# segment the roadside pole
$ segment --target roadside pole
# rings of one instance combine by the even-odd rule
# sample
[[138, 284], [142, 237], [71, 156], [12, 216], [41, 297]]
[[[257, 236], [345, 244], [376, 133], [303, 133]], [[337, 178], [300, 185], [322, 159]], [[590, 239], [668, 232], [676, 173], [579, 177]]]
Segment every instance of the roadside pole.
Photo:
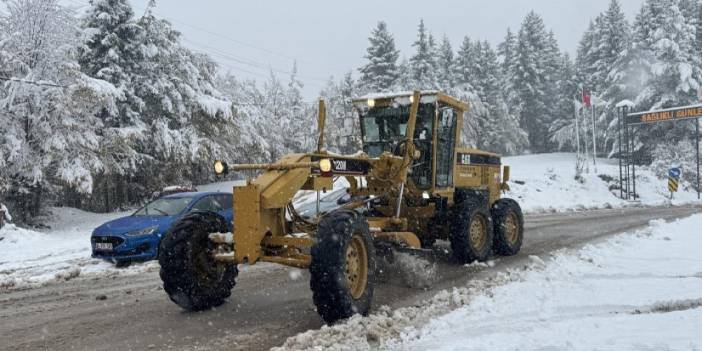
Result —
[[[596, 143], [597, 143], [596, 134], [595, 112], [596, 108], [594, 104], [591, 104], [592, 116], [592, 125], [593, 131], [592, 129], [593, 137], [593, 162], [594, 172], [597, 173], [597, 166], [596, 159], [597, 155], [596, 150], [597, 152]], [[592, 96], [592, 91], [591, 94]]]
[[[576, 142], [577, 146], [576, 161], [576, 171], [580, 177], [581, 167], [581, 153], [580, 146], [581, 148], [580, 141], [580, 134], [578, 116], [579, 114], [577, 105], [574, 104], [574, 116], [575, 120]], [[577, 98], [573, 100], [577, 101]]]
[[699, 122], [699, 118], [700, 117], [696, 118], [696, 147], [697, 179], [697, 185], [698, 199], [699, 201], [701, 197], [700, 193], [701, 191], [700, 186], [700, 150], [699, 141], [700, 135], [699, 137], [700, 132], [699, 131], [700, 127]]

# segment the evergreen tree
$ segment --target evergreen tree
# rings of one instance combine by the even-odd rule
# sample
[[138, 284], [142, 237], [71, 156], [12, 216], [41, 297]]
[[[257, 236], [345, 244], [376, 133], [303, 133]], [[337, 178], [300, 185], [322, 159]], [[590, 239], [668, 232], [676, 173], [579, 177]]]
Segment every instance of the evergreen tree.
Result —
[[653, 108], [662, 108], [677, 105], [687, 104], [697, 101], [697, 93], [700, 86], [702, 75], [700, 71], [700, 58], [695, 55], [693, 48], [695, 41], [695, 29], [684, 17], [676, 0], [646, 0], [636, 20], [634, 38], [637, 49], [642, 52], [647, 67], [646, 74], [651, 78], [647, 84], [647, 89], [643, 89], [635, 99], [638, 106]]
[[509, 27], [508, 29], [503, 42], [498, 45], [497, 53], [501, 59], [501, 68], [503, 73], [507, 74], [514, 69], [515, 63], [517, 43], [517, 39]]
[[139, 114], [145, 103], [135, 93], [132, 79], [141, 66], [144, 53], [141, 49], [142, 29], [133, 19], [134, 13], [127, 0], [94, 0], [84, 16], [82, 24], [86, 38], [85, 42], [79, 48], [79, 61], [82, 71], [89, 76], [109, 82], [118, 88], [121, 93], [117, 114], [104, 110], [102, 117], [109, 126], [117, 127], [131, 125], [139, 121]]
[[[695, 52], [695, 26], [686, 18], [680, 6], [688, 5], [678, 0], [645, 0], [634, 22], [631, 49], [620, 57], [610, 75], [613, 87], [608, 90], [607, 97], [610, 104], [614, 104], [619, 100], [626, 98], [634, 101], [638, 110], [656, 109], [690, 104], [698, 102], [697, 94], [702, 80], [702, 65], [699, 57]], [[672, 139], [681, 140], [689, 135], [688, 126], [683, 124], [655, 124], [641, 130], [636, 136], [641, 139], [647, 142], [638, 144], [641, 148], [636, 150], [649, 157], [657, 145]], [[612, 121], [609, 129], [612, 136], [616, 130], [616, 123]], [[612, 150], [616, 150], [616, 144], [612, 142]]]
[[388, 31], [386, 23], [381, 21], [372, 32], [369, 38], [370, 43], [365, 57], [368, 61], [364, 66], [359, 69], [362, 75], [360, 81], [367, 91], [384, 91], [390, 89], [395, 83], [399, 74], [397, 64], [399, 53], [395, 46], [394, 38]]
[[402, 90], [409, 90], [417, 88], [414, 86], [411, 66], [408, 60], [403, 58], [398, 67], [398, 79], [395, 85], [395, 89]]
[[469, 37], [465, 36], [457, 54], [455, 68], [455, 81], [459, 84], [474, 84], [474, 79], [477, 69], [477, 55], [475, 47]]
[[[549, 129], [551, 136], [551, 141], [561, 150], [572, 151], [576, 151], [578, 147], [577, 142], [581, 141], [581, 149], [588, 146], [582, 146], [586, 143], [588, 132], [592, 129], [588, 127], [589, 116], [583, 116], [583, 108], [582, 104], [579, 100], [580, 88], [578, 83], [577, 72], [569, 56], [566, 52], [562, 57], [557, 79], [558, 99], [557, 109], [561, 112], [551, 125]], [[579, 131], [581, 138], [576, 137], [576, 126], [579, 127]], [[576, 124], [575, 118], [580, 119]]]
[[519, 107], [520, 105], [514, 83], [516, 80], [515, 72], [516, 72], [517, 57], [516, 53], [517, 49], [517, 39], [509, 27], [508, 29], [503, 42], [499, 43], [497, 52], [501, 62], [501, 85], [505, 100], [508, 106], [508, 111], [513, 115], [519, 115], [520, 113]]
[[[45, 197], [56, 188], [61, 187], [83, 193], [91, 193], [93, 184], [93, 175], [102, 165], [97, 155], [99, 122], [94, 116], [97, 107], [110, 105], [108, 101], [100, 99], [102, 94], [113, 89], [108, 83], [95, 81], [80, 74], [73, 51], [77, 38], [77, 24], [73, 13], [59, 4], [57, 0], [7, 1], [7, 15], [0, 15], [0, 56], [2, 77], [16, 79], [2, 82], [0, 86], [0, 156], [0, 193], [16, 211], [16, 219], [25, 223], [38, 214], [41, 207], [46, 204]], [[42, 84], [31, 84], [27, 81], [36, 81]]]
[[331, 79], [321, 93], [321, 97], [325, 100], [327, 109], [327, 125], [325, 129], [325, 136], [326, 144], [331, 151], [343, 154], [350, 154], [355, 152], [360, 149], [360, 137], [359, 120], [354, 115], [352, 100], [355, 96], [355, 83], [349, 71], [339, 83]]
[[550, 53], [552, 44], [541, 17], [532, 11], [526, 17], [519, 32], [518, 38], [515, 68], [515, 90], [520, 106], [520, 125], [529, 133], [529, 140], [532, 151], [542, 152], [547, 150], [547, 146], [549, 142], [547, 133], [551, 110], [549, 104], [552, 97], [549, 94], [549, 74], [552, 70]]
[[509, 112], [501, 87], [500, 63], [497, 58], [497, 54], [488, 42], [476, 42], [475, 48], [476, 52], [476, 71], [474, 81], [477, 93], [484, 107], [486, 114], [478, 122], [480, 129], [480, 140], [477, 144], [482, 148], [508, 154], [513, 154], [522, 150], [527, 144], [526, 134], [519, 126], [517, 118]]
[[441, 43], [438, 48], [437, 61], [439, 87], [445, 90], [451, 87], [454, 81], [454, 55], [452, 47], [448, 37], [444, 35]]
[[412, 72], [413, 83], [417, 89], [433, 89], [437, 87], [436, 74], [436, 62], [434, 58], [435, 45], [433, 39], [426, 29], [422, 19], [418, 27], [417, 40], [412, 44], [416, 51], [410, 59], [410, 65]]

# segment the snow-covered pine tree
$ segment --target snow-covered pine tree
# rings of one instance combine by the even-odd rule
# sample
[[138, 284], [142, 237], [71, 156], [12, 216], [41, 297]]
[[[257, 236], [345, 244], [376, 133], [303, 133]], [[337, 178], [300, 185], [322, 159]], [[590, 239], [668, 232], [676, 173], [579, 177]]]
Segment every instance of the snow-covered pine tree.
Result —
[[435, 47], [433, 38], [428, 32], [422, 19], [418, 27], [417, 39], [412, 46], [416, 49], [415, 53], [409, 60], [412, 73], [413, 83], [415, 87], [412, 89], [428, 90], [437, 88], [436, 68], [436, 63], [434, 55], [435, 51]]
[[514, 88], [520, 104], [520, 125], [529, 135], [530, 149], [535, 152], [547, 151], [548, 141], [548, 123], [550, 119], [552, 96], [549, 96], [549, 75], [551, 68], [550, 56], [551, 48], [549, 37], [542, 19], [539, 15], [532, 11], [525, 18], [519, 33], [516, 53], [515, 76]]
[[[151, 137], [144, 141], [142, 147], [151, 156], [148, 168], [162, 170], [149, 177], [154, 186], [159, 188], [164, 184], [181, 184], [190, 181], [203, 181], [202, 174], [212, 174], [196, 170], [209, 168], [210, 159], [235, 159], [237, 145], [230, 143], [237, 138], [230, 105], [215, 88], [216, 64], [205, 55], [195, 54], [181, 44], [180, 33], [174, 30], [168, 21], [156, 18], [151, 11], [153, 1], [146, 12], [137, 22], [141, 30], [141, 44], [144, 55], [142, 65], [132, 79], [135, 94], [145, 102], [141, 112], [140, 120], [149, 130]], [[210, 137], [216, 133], [218, 138]]]
[[59, 4], [58, 0], [20, 0], [7, 2], [7, 16], [0, 15], [0, 59], [3, 63], [1, 76], [9, 80], [0, 81], [0, 151], [2, 162], [0, 169], [0, 192], [15, 210], [16, 218], [21, 222], [28, 222], [57, 190], [63, 188], [79, 193], [91, 193], [93, 184], [93, 173], [102, 166], [96, 153], [100, 123], [94, 116], [97, 107], [104, 106], [109, 107], [109, 101], [100, 98], [110, 96], [113, 89], [108, 83], [94, 80], [80, 74], [73, 49], [77, 40], [77, 24], [73, 13]]
[[688, 24], [695, 28], [695, 42], [694, 46], [698, 55], [702, 52], [702, 0], [680, 0], [679, 6], [681, 11], [683, 15], [686, 19]]
[[360, 83], [366, 91], [385, 91], [391, 88], [395, 84], [399, 74], [397, 65], [397, 61], [399, 57], [399, 51], [396, 49], [393, 35], [388, 31], [386, 22], [380, 21], [374, 29], [368, 39], [370, 44], [368, 48], [365, 57], [368, 61], [364, 66], [359, 69], [361, 73]]
[[251, 80], [240, 81], [230, 72], [228, 72], [217, 80], [217, 88], [228, 100], [233, 102], [232, 111], [232, 126], [234, 135], [231, 141], [235, 146], [230, 149], [236, 154], [230, 160], [241, 163], [261, 163], [270, 162], [271, 158], [269, 145], [270, 131], [266, 132], [261, 122], [262, 117], [259, 112], [263, 107], [264, 98], [255, 81]]
[[589, 91], [596, 90], [598, 85], [597, 78], [602, 72], [599, 71], [600, 67], [596, 66], [599, 60], [599, 46], [595, 23], [599, 25], [601, 24], [601, 16], [599, 16], [596, 21], [590, 21], [589, 25], [582, 37], [579, 43], [576, 54], [577, 79], [579, 84]]
[[[595, 46], [591, 49], [593, 52], [587, 62], [592, 71], [591, 78], [586, 88], [593, 93], [592, 101], [596, 103], [598, 139], [601, 141], [602, 151], [612, 151], [617, 138], [617, 113], [615, 105], [624, 98], [620, 93], [616, 83], [612, 79], [612, 71], [622, 56], [627, 54], [631, 45], [631, 30], [624, 13], [618, 0], [612, 0], [607, 10], [598, 17], [593, 34]], [[578, 77], [586, 78], [582, 71]], [[581, 80], [587, 82], [587, 78]]]
[[501, 85], [504, 97], [507, 104], [508, 111], [513, 115], [518, 116], [520, 113], [519, 107], [520, 105], [517, 92], [515, 90], [514, 83], [516, 79], [515, 75], [517, 60], [516, 62], [517, 39], [509, 27], [508, 29], [503, 42], [498, 45], [497, 51], [501, 66]]
[[[562, 57], [557, 78], [558, 102], [557, 108], [560, 113], [552, 123], [549, 128], [549, 132], [551, 136], [551, 140], [559, 150], [576, 151], [578, 148], [577, 142], [581, 142], [581, 149], [584, 150], [590, 129], [589, 126], [589, 115], [582, 115], [582, 105], [579, 101], [580, 90], [576, 70], [572, 61], [566, 52]], [[581, 138], [576, 137], [576, 125], [578, 125]], [[576, 114], [576, 108], [578, 112], [577, 117], [579, 119], [578, 123], [575, 122]]]
[[321, 97], [325, 99], [327, 110], [327, 119], [325, 131], [325, 143], [330, 151], [345, 154], [350, 154], [355, 152], [360, 149], [360, 130], [359, 121], [353, 110], [352, 100], [355, 96], [355, 84], [351, 72], [348, 72], [338, 83], [331, 79], [321, 93]]
[[603, 15], [601, 22], [602, 27], [598, 31], [598, 40], [601, 52], [599, 66], [601, 71], [605, 72], [603, 86], [596, 86], [597, 91], [601, 92], [605, 91], [608, 85], [608, 77], [611, 70], [623, 53], [629, 49], [631, 41], [631, 29], [624, 12], [618, 0], [612, 0], [607, 10]]
[[679, 0], [646, 0], [636, 20], [634, 38], [636, 47], [644, 53], [646, 68], [650, 79], [645, 88], [636, 97], [636, 104], [643, 108], [660, 108], [696, 102], [702, 76], [700, 58], [694, 53], [695, 35], [695, 28], [685, 18], [679, 6]]
[[453, 86], [454, 82], [454, 73], [455, 69], [454, 54], [451, 44], [447, 36], [445, 34], [438, 48], [437, 61], [437, 66], [438, 70], [437, 75], [440, 90], [446, 90]]
[[474, 80], [478, 95], [485, 108], [486, 115], [478, 122], [480, 129], [478, 146], [485, 149], [506, 154], [514, 154], [522, 150], [527, 144], [526, 134], [519, 126], [518, 119], [513, 115], [509, 113], [501, 87], [500, 63], [498, 61], [497, 54], [487, 41], [475, 43], [476, 70]]
[[[697, 96], [702, 78], [700, 58], [695, 52], [695, 26], [688, 21], [681, 10], [679, 0], [645, 0], [634, 22], [631, 48], [619, 59], [610, 75], [614, 87], [607, 94], [608, 100], [612, 102], [626, 98], [634, 101], [638, 110], [656, 109], [690, 104], [699, 101]], [[647, 142], [639, 144], [642, 148], [638, 149], [642, 156], [650, 156], [657, 145], [672, 140], [682, 140], [689, 136], [691, 124], [678, 123], [674, 124], [654, 124], [641, 129], [636, 136]], [[615, 123], [610, 123], [610, 131], [616, 128]]]
[[[555, 120], [564, 115], [570, 116], [570, 109], [562, 110], [564, 100], [563, 91], [560, 90], [559, 81], [561, 69], [563, 64], [563, 58], [553, 31], [549, 31], [547, 36], [546, 47], [543, 53], [544, 57], [545, 76], [544, 81], [546, 85], [544, 90], [547, 92], [546, 98], [547, 114], [543, 116], [542, 121], [546, 129], [542, 137], [544, 150], [549, 151], [553, 150], [555, 146], [551, 141], [551, 137], [548, 132], [548, 128], [552, 125]], [[566, 96], [564, 101], [570, 101], [570, 98]]]
[[127, 0], [92, 0], [91, 5], [83, 16], [83, 34], [86, 39], [78, 48], [80, 66], [83, 72], [89, 76], [106, 81], [117, 87], [121, 92], [120, 100], [115, 114], [105, 110], [102, 116], [107, 126], [118, 127], [134, 125], [139, 122], [141, 110], [145, 103], [135, 94], [132, 80], [143, 62], [144, 53], [141, 49], [142, 29], [134, 20], [134, 13]]
[[[398, 78], [394, 86], [394, 89], [399, 90], [410, 90], [416, 88], [413, 81], [412, 71], [410, 62], [404, 57], [400, 62], [398, 66]], [[364, 93], [359, 88], [358, 93]]]
[[457, 54], [454, 72], [455, 77], [454, 80], [456, 84], [473, 84], [477, 69], [477, 55], [475, 47], [470, 38], [466, 36], [463, 40]]
[[498, 56], [501, 60], [500, 62], [502, 71], [505, 75], [509, 72], [514, 69], [516, 54], [517, 38], [508, 26], [507, 32], [503, 41], [498, 44], [497, 51]]
[[294, 63], [285, 93], [283, 117], [283, 123], [287, 123], [287, 127], [284, 133], [284, 144], [288, 152], [304, 152], [313, 149], [316, 145], [316, 106], [310, 106], [303, 101], [302, 93], [303, 83], [298, 79], [297, 64]]

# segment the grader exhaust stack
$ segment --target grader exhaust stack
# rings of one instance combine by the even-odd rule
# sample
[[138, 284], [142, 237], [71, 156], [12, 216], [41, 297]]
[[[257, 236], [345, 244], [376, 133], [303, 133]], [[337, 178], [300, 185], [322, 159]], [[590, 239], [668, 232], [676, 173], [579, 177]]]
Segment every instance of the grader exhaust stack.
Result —
[[[258, 170], [262, 173], [242, 186], [234, 186], [234, 210], [233, 233], [225, 235], [226, 225], [215, 213], [197, 212], [187, 216], [164, 237], [160, 250], [161, 275], [165, 289], [171, 299], [186, 310], [204, 309], [223, 304], [235, 282], [238, 264], [253, 264], [262, 261], [309, 269], [314, 302], [321, 317], [330, 323], [357, 313], [366, 314], [370, 311], [375, 281], [375, 251], [390, 248], [406, 250], [430, 249], [436, 239], [449, 240], [455, 258], [462, 263], [486, 260], [493, 251], [503, 255], [514, 255], [520, 250], [523, 233], [523, 218], [519, 205], [513, 200], [500, 198], [501, 190], [507, 190], [508, 167], [502, 174], [500, 155], [458, 146], [462, 119], [468, 105], [440, 92], [415, 92], [390, 95], [371, 95], [354, 101], [361, 128], [364, 151], [353, 156], [342, 156], [329, 153], [324, 149], [325, 103], [319, 102], [317, 151], [311, 153], [286, 155], [274, 163], [229, 165], [223, 161], [216, 161], [213, 168], [218, 175], [245, 170]], [[337, 209], [311, 217], [300, 216], [292, 202], [299, 191], [324, 192], [331, 189], [338, 178], [346, 178], [350, 200]]]

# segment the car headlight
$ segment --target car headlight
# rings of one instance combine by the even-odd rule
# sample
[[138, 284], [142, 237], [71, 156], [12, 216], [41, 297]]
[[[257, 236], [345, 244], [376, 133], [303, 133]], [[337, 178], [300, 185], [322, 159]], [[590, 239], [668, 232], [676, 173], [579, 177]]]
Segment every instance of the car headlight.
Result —
[[323, 159], [319, 161], [319, 167], [321, 171], [321, 172], [326, 173], [330, 172], [332, 168], [331, 160], [329, 159]]
[[126, 233], [127, 236], [134, 237], [144, 236], [153, 234], [158, 228], [157, 224], [156, 226], [152, 226], [147, 228], [133, 231]]

